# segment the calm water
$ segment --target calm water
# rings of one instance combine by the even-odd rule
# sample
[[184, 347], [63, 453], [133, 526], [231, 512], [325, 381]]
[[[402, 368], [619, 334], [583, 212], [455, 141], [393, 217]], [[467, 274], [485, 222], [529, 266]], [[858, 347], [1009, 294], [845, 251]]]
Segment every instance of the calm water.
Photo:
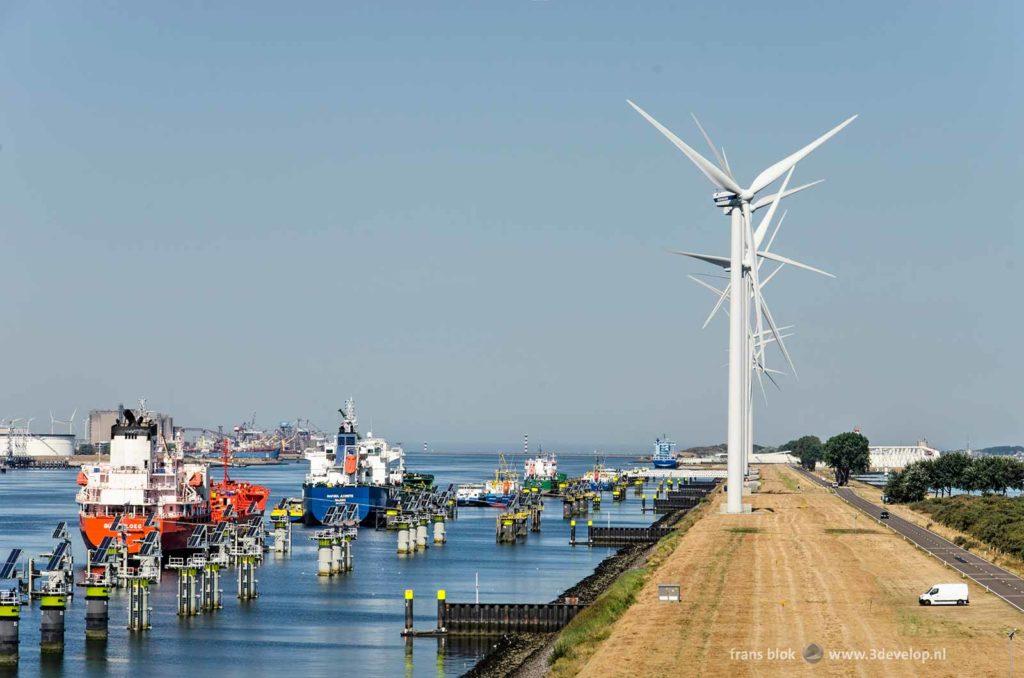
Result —
[[[568, 547], [568, 521], [562, 521], [560, 501], [548, 500], [540, 535], [531, 533], [524, 544], [498, 546], [494, 539], [495, 509], [462, 508], [458, 519], [448, 523], [448, 543], [411, 557], [396, 556], [396, 534], [362, 529], [354, 546], [354, 572], [341, 577], [317, 578], [313, 529], [295, 525], [292, 554], [282, 557], [269, 553], [257, 573], [261, 597], [243, 606], [235, 597], [234, 570], [223, 577], [224, 609], [184, 620], [175, 615], [175, 574], [165, 572], [161, 585], [152, 589], [153, 628], [140, 636], [130, 636], [125, 628], [127, 598], [117, 590], [111, 596], [110, 639], [104, 648], [85, 647], [84, 634], [84, 595], [76, 595], [67, 612], [66, 649], [61, 661], [41, 660], [38, 649], [39, 608], [23, 608], [19, 675], [108, 675], [157, 676], [173, 671], [194, 675], [234, 676], [259, 671], [261, 675], [298, 676], [352, 673], [361, 676], [451, 676], [467, 671], [484, 652], [478, 647], [451, 645], [440, 655], [436, 639], [416, 639], [409, 648], [399, 634], [403, 624], [403, 590], [416, 590], [416, 627], [429, 628], [436, 623], [436, 589], [446, 588], [450, 602], [473, 602], [475, 595], [474, 578], [478, 572], [480, 602], [547, 602], [590, 572], [613, 548]], [[0, 476], [0, 559], [17, 545], [33, 555], [50, 550], [52, 529], [60, 519], [77, 526], [75, 471], [16, 471]], [[493, 472], [497, 457], [491, 454], [419, 454], [406, 457], [411, 470], [435, 473], [439, 484], [481, 481]], [[272, 503], [282, 496], [299, 496], [307, 463], [231, 470], [234, 477], [261, 482], [272, 489]], [[606, 493], [603, 509], [591, 518], [602, 523], [644, 525], [653, 518], [640, 512], [638, 500], [631, 491], [628, 501], [616, 505]], [[561, 455], [560, 470], [576, 476], [594, 464], [592, 455]], [[75, 534], [75, 564], [85, 563], [84, 547]], [[632, 466], [632, 459], [608, 458], [609, 466]]]

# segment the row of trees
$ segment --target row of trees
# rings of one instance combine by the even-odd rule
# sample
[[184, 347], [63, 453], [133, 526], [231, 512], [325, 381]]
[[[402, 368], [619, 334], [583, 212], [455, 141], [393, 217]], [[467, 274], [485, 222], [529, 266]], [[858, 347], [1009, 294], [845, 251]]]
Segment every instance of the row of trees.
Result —
[[851, 473], [863, 473], [868, 471], [870, 460], [868, 439], [858, 432], [846, 432], [831, 437], [823, 444], [817, 436], [809, 435], [791, 441], [780, 447], [798, 457], [802, 466], [812, 471], [818, 462], [823, 462], [832, 468], [839, 486], [847, 484]]
[[979, 492], [986, 495], [995, 493], [1006, 494], [1008, 489], [1024, 490], [1024, 463], [1012, 457], [992, 456], [972, 458], [963, 453], [952, 453], [942, 455], [936, 459], [916, 462], [897, 473], [891, 475], [885, 489], [888, 500], [895, 503], [919, 501], [924, 500], [930, 490], [937, 496], [951, 495], [954, 489], [964, 492]]

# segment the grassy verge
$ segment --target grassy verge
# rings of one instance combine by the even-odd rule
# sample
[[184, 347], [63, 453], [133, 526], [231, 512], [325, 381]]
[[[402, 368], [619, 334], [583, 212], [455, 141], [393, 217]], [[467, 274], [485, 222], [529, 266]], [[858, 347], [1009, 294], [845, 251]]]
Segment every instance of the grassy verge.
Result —
[[599, 644], [610, 635], [613, 623], [633, 604], [649, 577], [675, 549], [684, 534], [706, 511], [711, 501], [705, 500], [687, 514], [675, 526], [673, 532], [658, 542], [643, 566], [627, 570], [591, 605], [576, 616], [561, 632], [555, 642], [549, 661], [551, 671], [549, 675], [559, 678], [577, 675]]

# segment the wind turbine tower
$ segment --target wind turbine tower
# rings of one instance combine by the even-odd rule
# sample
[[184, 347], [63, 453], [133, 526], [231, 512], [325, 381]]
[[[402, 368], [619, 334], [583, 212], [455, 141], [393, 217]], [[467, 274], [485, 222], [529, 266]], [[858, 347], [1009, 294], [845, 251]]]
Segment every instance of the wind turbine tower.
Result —
[[[752, 369], [760, 376], [765, 369], [765, 347], [769, 333], [795, 374], [795, 370], [780, 333], [762, 295], [763, 283], [758, 274], [760, 263], [765, 259], [818, 273], [830, 275], [818, 269], [771, 252], [770, 245], [761, 246], [781, 199], [820, 183], [814, 182], [790, 189], [788, 184], [796, 164], [852, 122], [857, 116], [850, 117], [811, 143], [762, 171], [746, 189], [735, 180], [724, 151], [719, 151], [698, 121], [694, 119], [717, 161], [713, 163], [693, 149], [633, 102], [626, 100], [633, 108], [676, 146], [716, 188], [712, 201], [730, 217], [730, 252], [728, 257], [682, 252], [678, 253], [719, 266], [729, 272], [729, 282], [712, 314], [720, 307], [727, 295], [729, 300], [729, 348], [727, 513], [743, 513], [742, 496], [745, 471], [753, 441], [750, 389]], [[755, 232], [752, 222], [752, 214], [765, 206], [769, 211]], [[783, 176], [783, 184], [774, 194], [758, 196]]]

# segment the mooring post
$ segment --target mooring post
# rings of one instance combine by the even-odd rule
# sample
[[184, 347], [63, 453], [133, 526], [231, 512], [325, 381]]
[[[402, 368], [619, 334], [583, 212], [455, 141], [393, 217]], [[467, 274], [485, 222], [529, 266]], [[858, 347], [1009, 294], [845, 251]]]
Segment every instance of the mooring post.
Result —
[[132, 578], [129, 583], [129, 600], [128, 629], [132, 631], [141, 631], [150, 628], [149, 615], [149, 581], [141, 578]]
[[576, 520], [572, 519], [574, 520], [570, 520], [570, 545], [575, 546], [576, 544]]
[[108, 636], [109, 608], [109, 589], [105, 586], [89, 585], [86, 590], [86, 624], [85, 633], [87, 640], [106, 640]]
[[405, 589], [405, 632], [410, 633], [413, 629], [414, 624], [413, 617], [413, 603], [414, 593], [413, 589]]
[[43, 593], [41, 598], [40, 639], [40, 652], [45, 653], [63, 653], [64, 648], [66, 595], [62, 593]]
[[647, 495], [642, 493], [641, 498], [641, 507], [642, 513], [646, 511]]
[[434, 516], [433, 539], [435, 545], [440, 545], [446, 543], [446, 537], [444, 516], [440, 515]]
[[446, 591], [442, 589], [437, 591], [437, 602], [438, 606], [437, 611], [437, 631], [443, 634], [446, 630]]
[[593, 546], [593, 521], [588, 519], [587, 524], [587, 528], [588, 532], [587, 537], [587, 542], [588, 546]]

